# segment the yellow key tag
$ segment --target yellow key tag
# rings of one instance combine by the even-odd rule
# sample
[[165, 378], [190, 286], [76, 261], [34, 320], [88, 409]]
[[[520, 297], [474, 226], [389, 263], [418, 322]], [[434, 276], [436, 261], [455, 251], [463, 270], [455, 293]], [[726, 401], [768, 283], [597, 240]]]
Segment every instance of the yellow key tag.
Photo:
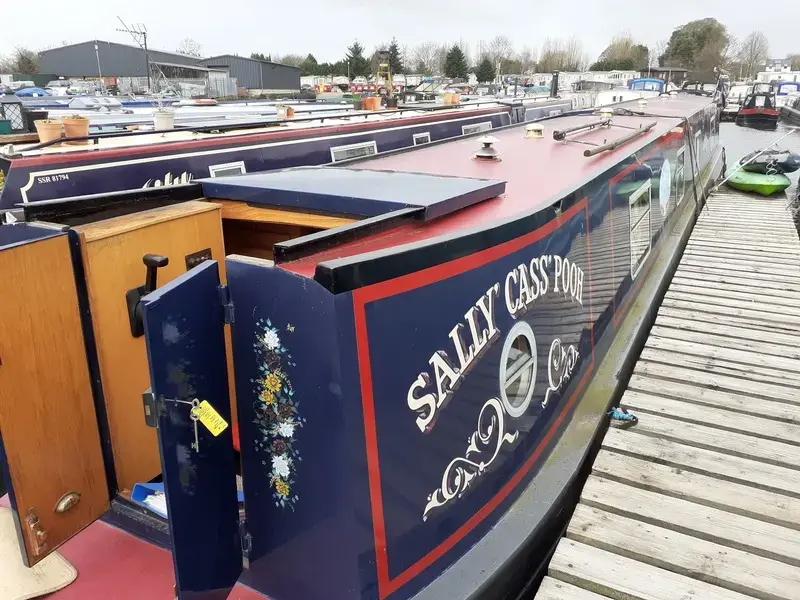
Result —
[[228, 423], [224, 419], [213, 407], [208, 401], [204, 400], [197, 406], [191, 410], [201, 423], [216, 437], [228, 427]]

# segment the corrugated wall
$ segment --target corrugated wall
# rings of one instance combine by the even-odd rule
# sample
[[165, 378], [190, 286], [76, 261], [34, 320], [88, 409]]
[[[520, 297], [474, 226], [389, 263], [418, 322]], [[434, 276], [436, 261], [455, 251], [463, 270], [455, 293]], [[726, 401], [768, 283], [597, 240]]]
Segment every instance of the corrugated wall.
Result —
[[202, 60], [201, 64], [207, 67], [220, 68], [228, 68], [231, 77], [237, 79], [238, 86], [247, 89], [284, 90], [300, 90], [300, 69], [283, 65], [230, 55], [223, 55]]
[[[94, 48], [95, 41], [91, 41], [44, 51], [39, 56], [39, 70], [43, 73], [51, 73], [66, 77], [98, 77], [97, 59]], [[111, 42], [97, 41], [100, 66], [103, 76], [124, 77], [146, 77], [146, 61], [144, 52], [140, 48]], [[152, 60], [197, 67], [198, 60], [192, 57], [155, 50], [148, 50]]]

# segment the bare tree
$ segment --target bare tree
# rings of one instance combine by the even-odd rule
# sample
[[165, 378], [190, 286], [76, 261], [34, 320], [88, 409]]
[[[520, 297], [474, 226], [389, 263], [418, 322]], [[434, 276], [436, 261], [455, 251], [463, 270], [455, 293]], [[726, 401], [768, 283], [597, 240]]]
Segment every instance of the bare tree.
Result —
[[202, 56], [202, 47], [196, 40], [187, 37], [180, 42], [176, 51], [179, 53], [189, 55], [189, 56], [200, 57]]
[[488, 51], [491, 59], [495, 66], [496, 73], [498, 76], [502, 74], [503, 68], [503, 63], [510, 59], [513, 55], [514, 49], [513, 45], [509, 39], [503, 35], [497, 35], [488, 43]]
[[543, 44], [537, 69], [541, 72], [550, 72], [555, 70], [568, 71], [577, 71], [582, 70], [588, 62], [588, 56], [584, 49], [582, 44], [579, 39], [572, 37], [567, 40], [556, 38], [546, 38]]
[[6, 56], [0, 56], [0, 73], [17, 74], [31, 74], [38, 73], [38, 53], [27, 48], [18, 46], [12, 53]]
[[748, 34], [739, 45], [737, 54], [745, 77], [754, 77], [757, 73], [766, 63], [769, 57], [769, 44], [765, 34], [759, 31], [755, 31]]
[[436, 53], [438, 48], [437, 44], [430, 42], [425, 42], [416, 46], [412, 52], [414, 67], [415, 70], [422, 74], [428, 75], [432, 74], [435, 66], [436, 58]]
[[517, 56], [521, 66], [523, 74], [528, 74], [533, 73], [536, 68], [537, 58], [537, 53], [535, 49], [533, 49], [528, 46], [524, 46]]
[[273, 56], [273, 62], [296, 67], [300, 67], [306, 58], [297, 54], [287, 54], [282, 56], [276, 55]]
[[407, 73], [413, 72], [414, 68], [411, 50], [408, 45], [403, 45], [400, 50], [401, 61]]
[[794, 71], [800, 70], [800, 54], [796, 53], [787, 55], [787, 59], [790, 63], [790, 69]]
[[658, 67], [660, 64], [660, 58], [664, 53], [666, 49], [667, 45], [667, 40], [659, 40], [649, 46], [649, 67]]

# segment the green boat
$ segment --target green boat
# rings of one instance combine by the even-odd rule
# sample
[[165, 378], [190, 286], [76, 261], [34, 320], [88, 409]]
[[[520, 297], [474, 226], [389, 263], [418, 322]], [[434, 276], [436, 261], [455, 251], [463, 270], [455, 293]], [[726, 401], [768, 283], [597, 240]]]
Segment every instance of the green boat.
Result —
[[766, 196], [781, 192], [790, 186], [791, 182], [787, 176], [781, 173], [771, 174], [765, 174], [749, 172], [742, 169], [736, 170], [739, 166], [737, 163], [733, 168], [735, 171], [727, 181], [728, 185], [734, 188], [742, 191], [753, 192]]

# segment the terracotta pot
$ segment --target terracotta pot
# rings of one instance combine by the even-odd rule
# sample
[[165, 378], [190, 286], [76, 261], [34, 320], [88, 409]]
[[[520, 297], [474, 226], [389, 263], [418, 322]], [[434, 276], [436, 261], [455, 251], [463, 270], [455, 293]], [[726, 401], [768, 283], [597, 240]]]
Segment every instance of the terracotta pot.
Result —
[[61, 121], [63, 125], [66, 138], [74, 138], [85, 137], [89, 135], [89, 121], [87, 118], [77, 119], [62, 117]]
[[43, 143], [59, 139], [62, 133], [62, 125], [59, 121], [37, 120], [34, 123], [39, 139], [40, 143]]

